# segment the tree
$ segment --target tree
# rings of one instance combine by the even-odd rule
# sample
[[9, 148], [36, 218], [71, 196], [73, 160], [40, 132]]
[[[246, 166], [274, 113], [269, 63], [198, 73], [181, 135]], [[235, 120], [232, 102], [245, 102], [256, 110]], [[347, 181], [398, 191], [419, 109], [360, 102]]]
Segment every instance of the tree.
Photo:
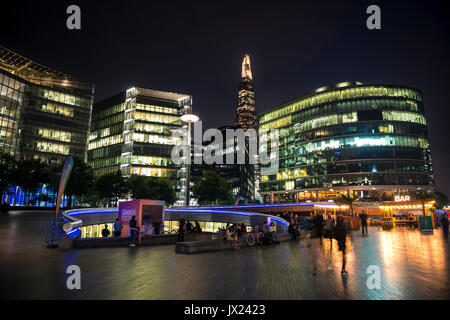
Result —
[[416, 199], [420, 201], [422, 205], [423, 215], [425, 215], [425, 203], [435, 201], [434, 206], [435, 208], [439, 209], [447, 205], [448, 205], [448, 196], [443, 193], [439, 191], [435, 191], [432, 193], [428, 193], [424, 190], [417, 195], [416, 194]]
[[[94, 176], [93, 169], [83, 161], [78, 158], [73, 158], [74, 164], [65, 192], [69, 199], [68, 203], [69, 209], [72, 205], [72, 195], [80, 198], [91, 193], [93, 190]], [[60, 171], [61, 173], [62, 166]]]
[[97, 178], [95, 182], [95, 189], [98, 193], [100, 198], [106, 198], [111, 205], [112, 202], [116, 206], [118, 202], [119, 198], [124, 197], [127, 193], [127, 188], [125, 180], [120, 170], [117, 170], [116, 172], [103, 175]]
[[49, 195], [41, 193], [41, 194], [37, 195], [39, 196], [34, 199], [34, 202], [35, 200], [37, 207], [39, 204], [39, 202], [49, 202], [54, 200], [54, 198], [49, 196]]
[[174, 183], [169, 180], [169, 179], [165, 178], [161, 178], [155, 177], [156, 180], [158, 180], [159, 198], [156, 199], [160, 200], [164, 200], [167, 204], [173, 204], [176, 200], [176, 195]]
[[[86, 194], [81, 197], [81, 202], [83, 205], [87, 205], [89, 207], [102, 207], [107, 205], [102, 203], [106, 201], [101, 201], [103, 200], [100, 196], [99, 192], [93, 187], [91, 191], [92, 192], [90, 192]], [[107, 201], [109, 202], [109, 198]]]
[[147, 182], [146, 176], [137, 175], [133, 175], [127, 179], [127, 189], [131, 195], [132, 199], [140, 199], [149, 198], [150, 190], [150, 186]]
[[[2, 154], [0, 162], [0, 186], [2, 193], [6, 191], [9, 199], [9, 191], [12, 186], [14, 189], [13, 197], [14, 196], [13, 204], [15, 207], [16, 201], [17, 189], [20, 187], [27, 196], [29, 198], [31, 194], [37, 191], [43, 184], [47, 184], [54, 188], [56, 174], [53, 167], [48, 166], [36, 159], [30, 160], [21, 159], [17, 161], [11, 156]], [[40, 199], [33, 199], [33, 201], [28, 199], [27, 205], [35, 201], [44, 201], [44, 195], [42, 195]]]
[[175, 202], [176, 198], [175, 190], [172, 182], [170, 182], [167, 178], [157, 177], [152, 177], [137, 175], [132, 175], [127, 182], [127, 188], [131, 195], [132, 199], [143, 199], [164, 200], [168, 204], [172, 204]]
[[[14, 180], [17, 191], [18, 186], [22, 188], [28, 199], [27, 204], [28, 206], [31, 202], [29, 198], [30, 198], [30, 194], [36, 192], [41, 185], [45, 177], [44, 171], [45, 165], [41, 161], [36, 159], [29, 160], [25, 160], [21, 159], [18, 163], [16, 170], [13, 172], [14, 176]], [[15, 198], [14, 200], [14, 206], [15, 204]], [[16, 190], [15, 192], [16, 197]]]
[[423, 215], [426, 215], [425, 208], [425, 203], [429, 202], [434, 201], [434, 197], [432, 193], [428, 193], [424, 190], [423, 189], [416, 197], [416, 199], [420, 201], [422, 206], [422, 211]]
[[336, 204], [345, 205], [349, 206], [350, 210], [350, 215], [353, 216], [353, 200], [350, 196], [342, 194], [341, 195], [337, 197], [334, 201]]
[[448, 205], [449, 201], [447, 195], [442, 192], [438, 191], [435, 191], [433, 195], [434, 196], [435, 204], [436, 205], [434, 205], [436, 209], [442, 209], [443, 207]]
[[213, 171], [204, 171], [202, 177], [195, 183], [194, 188], [194, 195], [198, 200], [200, 204], [223, 204], [233, 202], [233, 198], [232, 189], [231, 185], [227, 182], [217, 173]]

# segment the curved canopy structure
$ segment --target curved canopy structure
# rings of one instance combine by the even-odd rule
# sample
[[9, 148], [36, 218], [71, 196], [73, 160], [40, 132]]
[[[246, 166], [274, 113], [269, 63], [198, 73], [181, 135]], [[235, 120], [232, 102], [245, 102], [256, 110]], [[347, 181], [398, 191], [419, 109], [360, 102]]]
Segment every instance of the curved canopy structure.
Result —
[[[282, 218], [267, 214], [252, 212], [213, 209], [184, 208], [175, 209], [165, 209], [165, 219], [168, 221], [179, 221], [182, 215], [186, 220], [196, 221], [194, 220], [214, 222], [221, 222], [233, 224], [238, 224], [243, 223], [248, 226], [261, 226], [265, 221], [269, 220], [275, 222], [278, 232], [286, 232], [288, 226], [288, 222]], [[94, 208], [92, 209], [77, 209], [64, 211], [62, 215], [64, 220], [72, 225], [73, 229], [67, 232], [68, 236], [75, 238], [79, 236], [80, 232], [79, 228], [83, 226], [108, 223], [114, 222], [117, 217], [119, 212], [119, 208]]]

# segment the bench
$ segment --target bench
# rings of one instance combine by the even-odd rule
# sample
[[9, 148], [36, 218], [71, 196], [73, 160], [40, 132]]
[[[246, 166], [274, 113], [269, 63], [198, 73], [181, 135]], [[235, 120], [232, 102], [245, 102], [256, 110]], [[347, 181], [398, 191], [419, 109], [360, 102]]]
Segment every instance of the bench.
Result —
[[[225, 250], [234, 249], [232, 241], [227, 241], [223, 239], [214, 239], [216, 240], [202, 241], [195, 241], [181, 242], [177, 242], [175, 246], [175, 253], [190, 254], [208, 252]], [[280, 234], [276, 234], [280, 242], [290, 240], [290, 235], [287, 233]], [[238, 240], [238, 245], [241, 247], [247, 247], [248, 245], [244, 237]]]
[[[125, 247], [129, 245], [130, 237], [103, 237], [101, 238], [82, 238], [76, 239], [72, 241], [70, 247], [77, 248], [93, 248], [116, 247]], [[141, 235], [141, 246], [167, 245], [172, 245], [176, 243], [178, 235], [176, 234], [165, 234], [161, 235]], [[204, 232], [200, 233], [186, 233], [184, 238], [188, 241], [207, 241], [215, 238], [217, 234], [208, 232]]]

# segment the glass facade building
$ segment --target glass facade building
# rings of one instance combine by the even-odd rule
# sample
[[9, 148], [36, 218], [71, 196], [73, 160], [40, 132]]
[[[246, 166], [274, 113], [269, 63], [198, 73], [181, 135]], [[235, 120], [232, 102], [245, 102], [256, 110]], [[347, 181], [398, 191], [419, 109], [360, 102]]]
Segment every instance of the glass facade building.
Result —
[[66, 157], [70, 155], [85, 160], [87, 139], [92, 108], [94, 89], [94, 85], [81, 82], [70, 76], [38, 64], [0, 45], [0, 152], [7, 153], [23, 159], [38, 159], [48, 164], [58, 165], [64, 162]]
[[[171, 157], [172, 148], [182, 140], [172, 138], [172, 131], [185, 126], [179, 116], [191, 111], [192, 97], [187, 95], [142, 88], [133, 87], [123, 92], [94, 104], [88, 148], [88, 163], [94, 170], [96, 176], [114, 172], [120, 169], [125, 177], [133, 174], [149, 176], [164, 177], [175, 180], [180, 167], [172, 162]], [[177, 182], [177, 189], [181, 188], [182, 182], [180, 178]]]
[[238, 101], [238, 105], [236, 109], [236, 126], [241, 128], [244, 130], [251, 129], [255, 129], [257, 125], [256, 106], [254, 89], [249, 55], [245, 55], [242, 64], [241, 79], [239, 87]]
[[427, 134], [427, 125], [421, 91], [416, 89], [386, 85], [369, 85], [356, 82], [346, 82], [320, 89], [271, 109], [259, 116], [259, 129], [279, 129], [279, 170], [275, 175], [261, 176], [260, 187], [264, 202], [295, 202], [311, 200], [331, 200], [341, 193], [348, 194], [358, 201], [393, 200], [394, 195], [401, 194], [413, 195], [420, 190], [432, 190], [434, 185], [433, 178], [431, 155]]
[[[245, 131], [249, 129], [257, 129], [257, 125], [256, 104], [254, 87], [253, 82], [253, 78], [250, 61], [250, 56], [246, 54], [242, 62], [241, 73], [241, 79], [239, 84], [238, 99], [238, 104], [236, 110], [235, 127], [243, 129]], [[236, 165], [234, 174], [241, 180], [239, 189], [236, 189], [236, 181], [233, 185], [233, 189], [242, 196], [251, 201], [260, 197], [259, 192], [259, 169], [258, 164], [254, 165], [249, 165], [247, 160], [245, 165]], [[251, 155], [252, 157], [256, 157], [256, 162], [258, 162], [257, 155]], [[248, 152], [245, 157], [248, 159]]]

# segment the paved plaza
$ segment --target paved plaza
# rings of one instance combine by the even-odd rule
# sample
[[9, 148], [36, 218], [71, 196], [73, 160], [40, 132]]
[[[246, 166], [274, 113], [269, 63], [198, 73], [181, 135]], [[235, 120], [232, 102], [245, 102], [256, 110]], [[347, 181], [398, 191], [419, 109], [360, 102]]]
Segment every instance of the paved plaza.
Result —
[[[46, 249], [44, 243], [45, 225], [52, 221], [52, 212], [31, 211], [27, 212], [14, 212], [0, 216], [0, 285], [2, 298], [11, 299], [450, 299], [450, 261], [449, 242], [444, 241], [441, 229], [430, 235], [423, 235], [418, 230], [402, 229], [383, 231], [378, 227], [369, 227], [369, 237], [364, 237], [358, 232], [353, 232], [347, 241], [347, 277], [341, 277], [342, 254], [339, 250], [336, 242], [313, 240], [310, 249], [305, 245], [305, 241], [287, 242], [277, 245], [191, 255], [176, 254], [173, 246], [138, 247], [134, 248], [126, 247], [70, 250]], [[67, 290], [66, 285], [66, 267], [74, 264], [81, 267], [81, 290]], [[367, 268], [373, 264], [381, 269], [381, 289], [368, 289], [366, 282], [368, 277]], [[317, 265], [317, 276], [312, 275], [314, 259]]]

